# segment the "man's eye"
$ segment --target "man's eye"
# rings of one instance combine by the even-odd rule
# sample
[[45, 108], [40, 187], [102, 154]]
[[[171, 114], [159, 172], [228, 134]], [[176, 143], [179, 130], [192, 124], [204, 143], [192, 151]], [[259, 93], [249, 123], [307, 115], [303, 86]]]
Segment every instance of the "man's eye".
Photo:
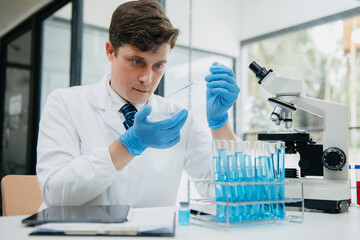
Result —
[[161, 64], [157, 64], [156, 63], [155, 68], [159, 69], [163, 68], [163, 65]]
[[132, 63], [136, 65], [140, 64], [142, 62], [138, 60], [132, 60]]

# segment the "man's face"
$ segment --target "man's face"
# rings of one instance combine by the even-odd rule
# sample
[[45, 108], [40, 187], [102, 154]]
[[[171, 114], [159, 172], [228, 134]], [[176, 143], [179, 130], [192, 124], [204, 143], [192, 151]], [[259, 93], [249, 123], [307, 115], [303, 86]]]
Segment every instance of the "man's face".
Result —
[[117, 49], [117, 57], [110, 42], [106, 42], [106, 48], [107, 56], [111, 64], [111, 88], [120, 96], [127, 101], [135, 104], [140, 103], [145, 103], [151, 95], [156, 89], [164, 73], [164, 70], [167, 58], [171, 50], [169, 43], [165, 43], [146, 52], [144, 52], [132, 45], [125, 45]]

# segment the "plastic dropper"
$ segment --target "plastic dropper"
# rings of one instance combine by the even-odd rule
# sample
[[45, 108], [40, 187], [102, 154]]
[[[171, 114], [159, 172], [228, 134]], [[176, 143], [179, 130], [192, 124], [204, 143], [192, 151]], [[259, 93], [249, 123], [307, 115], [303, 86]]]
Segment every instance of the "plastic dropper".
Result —
[[174, 95], [191, 86], [203, 79], [203, 78], [209, 74], [210, 74], [210, 71], [207, 71], [196, 78], [187, 83], [183, 86], [177, 90], [167, 95], [165, 98], [168, 98]]

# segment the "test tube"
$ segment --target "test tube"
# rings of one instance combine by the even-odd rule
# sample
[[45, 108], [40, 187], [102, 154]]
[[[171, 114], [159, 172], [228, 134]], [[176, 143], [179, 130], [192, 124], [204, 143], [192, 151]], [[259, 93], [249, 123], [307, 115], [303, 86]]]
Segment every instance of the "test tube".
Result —
[[[265, 182], [269, 182], [269, 183], [274, 181], [274, 170], [272, 157], [271, 150], [271, 143], [265, 142], [263, 142], [263, 155], [261, 156], [263, 168], [263, 179]], [[264, 184], [264, 190], [265, 194], [264, 196], [264, 200], [269, 201], [274, 200], [275, 190], [275, 186], [272, 184]], [[274, 214], [274, 204], [264, 204], [264, 219], [269, 219], [273, 218]]]
[[278, 155], [278, 172], [280, 181], [284, 181], [285, 179], [285, 165], [284, 167], [285, 161], [285, 142], [281, 141], [279, 141], [278, 143], [277, 141]]
[[[246, 171], [245, 172], [245, 177], [247, 181], [252, 182], [253, 180], [254, 175], [253, 172], [253, 167], [251, 153], [251, 142], [249, 141], [244, 141], [243, 144], [243, 151], [245, 167]], [[251, 197], [247, 199], [250, 200], [254, 200], [252, 199], [252, 195], [251, 193]]]
[[[278, 181], [280, 182], [284, 182], [285, 180], [285, 142], [281, 141], [279, 141], [278, 143], [277, 141], [278, 157]], [[280, 219], [284, 219], [285, 217], [285, 204], [283, 203], [279, 203], [277, 207], [278, 207], [278, 218]], [[278, 200], [285, 200], [285, 188], [284, 184], [279, 184], [279, 187]]]
[[[262, 172], [260, 149], [261, 147], [259, 141], [255, 141], [253, 144], [254, 167], [254, 175], [253, 182], [262, 182], [262, 176], [261, 178]], [[261, 204], [257, 204], [252, 206], [252, 220], [262, 220], [262, 206]], [[262, 201], [263, 194], [263, 186], [261, 185], [254, 185], [254, 200], [257, 201]]]
[[[229, 182], [229, 169], [227, 153], [228, 144], [226, 140], [221, 140], [217, 143], [219, 143], [219, 149], [218, 147], [220, 160], [220, 164], [221, 182], [225, 183]], [[230, 198], [231, 193], [228, 185], [224, 184], [222, 185], [222, 189], [224, 198], [224, 202], [228, 202]], [[228, 220], [231, 211], [226, 206], [224, 210], [225, 210], [224, 215], [224, 222]]]
[[[269, 182], [269, 169], [271, 168], [270, 164], [268, 151], [266, 142], [259, 141], [254, 143], [255, 159], [255, 182]], [[263, 184], [261, 185], [256, 185], [255, 190], [256, 188], [256, 199], [259, 201], [270, 201], [270, 192], [271, 186], [268, 184]], [[266, 203], [259, 205], [258, 213], [257, 216], [258, 220], [270, 219], [272, 214], [271, 204]]]
[[213, 166], [214, 180], [216, 181], [220, 181], [220, 161], [219, 152], [217, 146], [218, 148], [217, 140], [214, 140], [212, 143], [212, 148], [213, 162]]
[[[268, 143], [267, 145], [269, 160], [269, 182], [278, 181], [278, 175], [277, 173], [278, 169], [277, 164], [278, 166], [278, 151], [277, 144], [275, 143]], [[270, 185], [270, 200], [274, 201], [279, 200], [278, 196], [279, 190], [279, 185], [275, 184], [277, 185]], [[271, 204], [272, 209], [272, 216], [274, 219], [278, 219], [280, 214], [279, 210], [280, 210], [279, 204]]]
[[[246, 172], [245, 162], [243, 152], [243, 143], [240, 139], [235, 142], [235, 147], [236, 165], [238, 177], [237, 182], [245, 182]], [[235, 221], [237, 222], [241, 222], [246, 221], [247, 211], [247, 206], [241, 205], [238, 206], [239, 210], [239, 215], [235, 217]], [[238, 192], [238, 202], [242, 202], [246, 201], [245, 193], [245, 189], [243, 185], [239, 185], [237, 186]]]
[[[261, 177], [262, 173], [261, 159], [261, 155], [260, 153], [261, 149], [261, 145], [259, 141], [255, 141], [253, 146], [254, 158], [254, 180], [258, 182], [260, 182], [262, 181]], [[256, 195], [256, 200], [260, 200], [260, 192], [257, 192]]]
[[[237, 140], [235, 143], [235, 147], [236, 165], [237, 169], [238, 181], [240, 182], [244, 181], [244, 179], [246, 175], [245, 164], [243, 152], [243, 143], [241, 140]], [[241, 197], [243, 196], [238, 196]]]
[[356, 172], [355, 165], [353, 165], [353, 168], [349, 163], [349, 173], [350, 177], [351, 195], [351, 201], [350, 199], [351, 205], [357, 205], [357, 195]]
[[[265, 180], [262, 177], [262, 171], [263, 173], [262, 165], [262, 161], [261, 157], [262, 153], [262, 144], [260, 141], [256, 141], [255, 140], [253, 149], [254, 151], [254, 181], [257, 182], [261, 182]], [[259, 185], [255, 185], [255, 200], [257, 201], [261, 201], [263, 196], [262, 187]]]
[[355, 165], [356, 179], [356, 184], [357, 200], [357, 204], [360, 205], [360, 165]]
[[188, 226], [190, 223], [190, 213], [189, 202], [180, 202], [179, 214], [178, 219], [179, 225], [186, 226]]
[[[215, 182], [222, 182], [221, 166], [220, 161], [219, 149], [221, 148], [221, 140], [214, 140], [212, 143], [213, 162], [213, 166], [214, 178]], [[215, 189], [216, 201], [219, 202], [224, 202], [225, 200], [225, 196], [226, 192], [223, 191], [223, 186], [220, 184], [215, 184]], [[217, 221], [222, 222], [226, 221], [225, 220], [225, 206], [223, 205], [217, 204], [216, 213], [217, 217]]]
[[227, 154], [228, 142], [225, 140], [217, 140], [219, 154], [220, 160], [220, 165], [221, 181], [226, 182], [230, 181], [229, 180], [229, 167]]
[[[229, 182], [233, 183], [238, 181], [238, 176], [236, 160], [235, 151], [236, 142], [232, 140], [229, 140], [227, 144], [228, 148], [228, 152], [227, 150], [228, 156], [229, 176]], [[229, 220], [230, 224], [232, 222], [239, 221], [239, 207], [237, 206], [231, 206], [229, 210]], [[238, 202], [239, 198], [239, 195], [237, 186], [230, 186], [230, 196], [229, 201], [232, 202]]]
[[[244, 180], [249, 183], [252, 183], [254, 180], [254, 175], [252, 159], [251, 142], [249, 141], [244, 141], [243, 144], [243, 152], [245, 168], [245, 175]], [[254, 196], [254, 194], [255, 190], [254, 185], [249, 184], [244, 186], [244, 192], [245, 194], [244, 201], [255, 201]], [[255, 220], [255, 210], [254, 205], [248, 204], [250, 205], [246, 205], [247, 209], [246, 211], [246, 215], [243, 214], [242, 217], [243, 221], [248, 221]]]

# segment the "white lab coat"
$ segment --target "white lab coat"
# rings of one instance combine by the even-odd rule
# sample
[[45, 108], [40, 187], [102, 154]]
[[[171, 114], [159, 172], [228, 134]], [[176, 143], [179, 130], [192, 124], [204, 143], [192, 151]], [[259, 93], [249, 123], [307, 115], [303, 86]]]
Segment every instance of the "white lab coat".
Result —
[[[94, 85], [57, 89], [49, 95], [41, 118], [37, 150], [37, 173], [44, 201], [41, 209], [47, 206], [58, 205], [79, 205], [86, 204], [93, 205], [128, 204], [134, 207], [174, 206], [183, 169], [192, 177], [205, 179], [212, 178], [211, 169], [211, 142], [210, 131], [199, 126], [190, 113], [181, 131], [181, 139], [179, 143], [169, 149], [160, 149], [148, 148], [139, 156], [134, 158], [124, 169], [117, 171], [110, 158], [109, 147], [122, 134], [126, 131], [116, 109], [110, 98], [107, 89], [108, 79], [107, 74], [100, 83]], [[151, 105], [154, 112], [180, 111], [180, 107], [159, 96], [152, 95], [147, 104]], [[198, 186], [198, 190], [202, 196], [211, 195], [211, 190], [206, 186]]]

